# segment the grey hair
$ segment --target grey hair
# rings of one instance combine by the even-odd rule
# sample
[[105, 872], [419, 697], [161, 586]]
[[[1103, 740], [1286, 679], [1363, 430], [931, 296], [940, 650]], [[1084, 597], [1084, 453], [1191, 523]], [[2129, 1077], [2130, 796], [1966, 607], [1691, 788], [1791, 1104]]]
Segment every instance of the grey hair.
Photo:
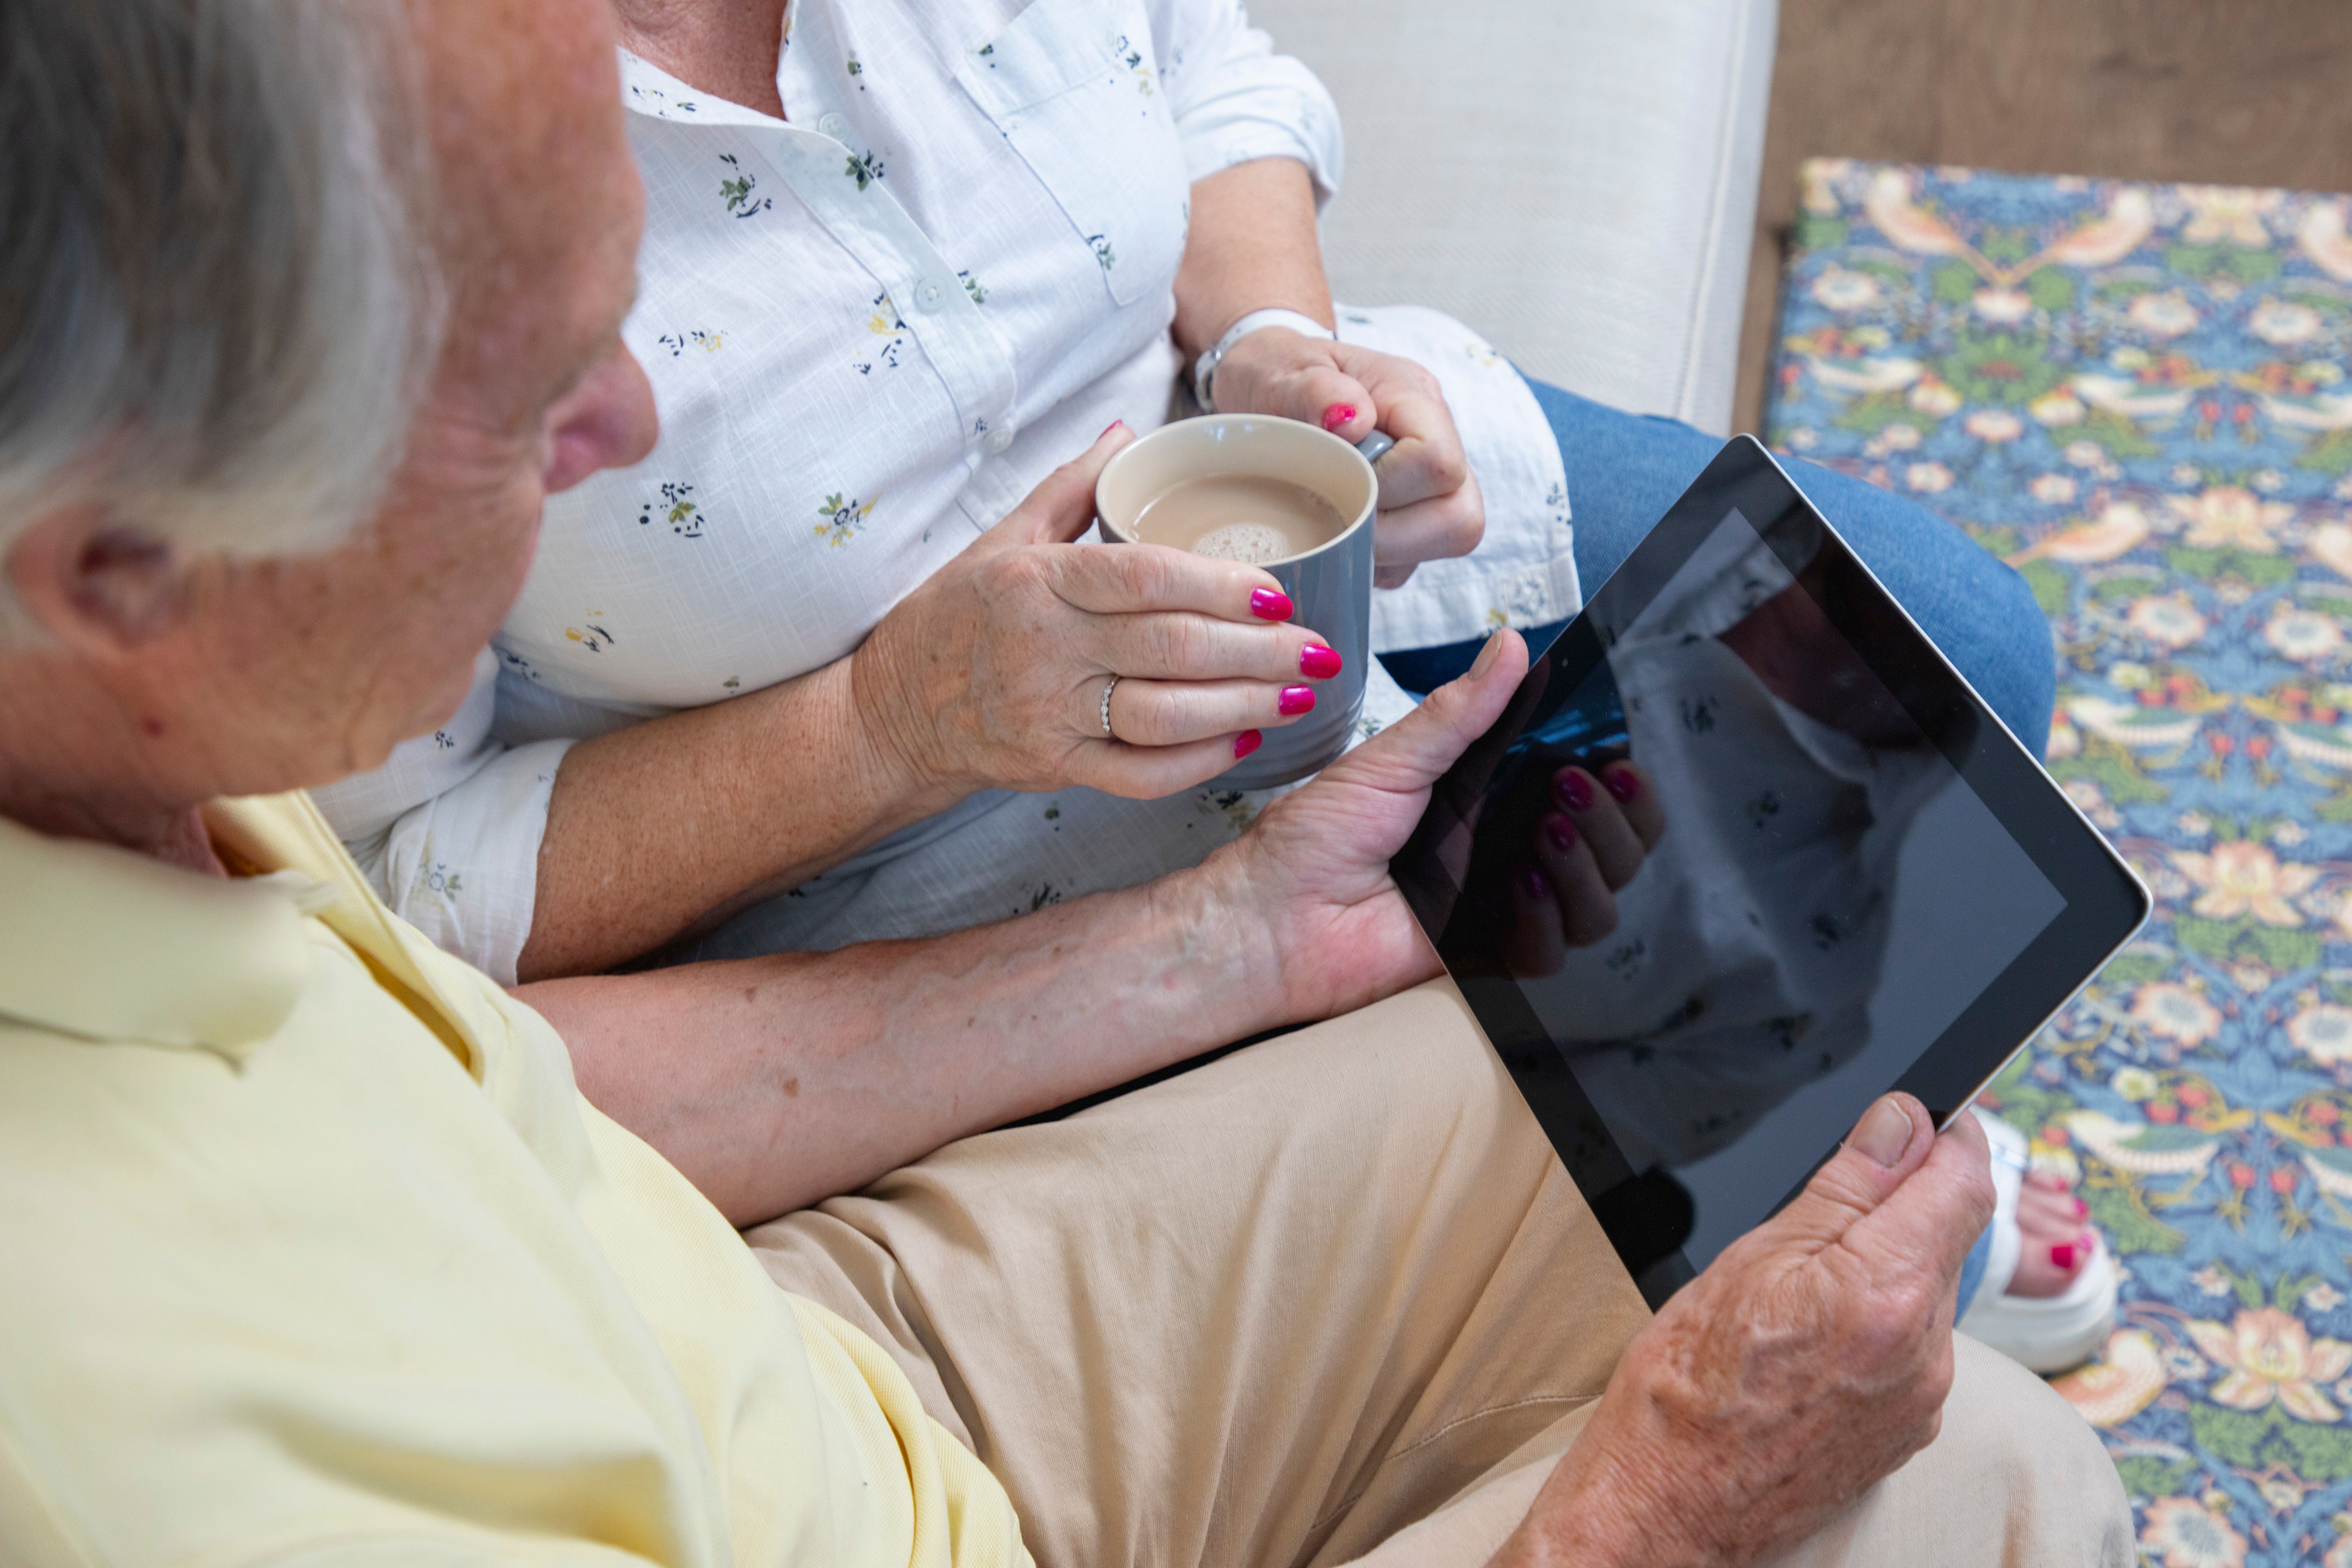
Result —
[[[11, 0], [0, 5], [0, 559], [29, 521], [58, 503], [95, 504], [114, 525], [189, 554], [277, 555], [331, 546], [370, 512], [403, 452], [408, 424], [438, 344], [441, 290], [420, 220], [425, 175], [414, 48], [400, 0]], [[0, 637], [21, 627], [22, 615], [0, 580]]]

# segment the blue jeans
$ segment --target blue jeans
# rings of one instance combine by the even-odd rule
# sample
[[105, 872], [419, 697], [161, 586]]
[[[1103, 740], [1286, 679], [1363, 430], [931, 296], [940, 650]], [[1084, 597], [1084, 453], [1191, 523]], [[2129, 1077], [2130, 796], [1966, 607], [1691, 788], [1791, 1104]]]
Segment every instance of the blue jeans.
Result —
[[[1805, 493], [2013, 731], [2039, 757], [2046, 747], [2055, 693], [2056, 668], [2049, 626], [2023, 579], [1947, 521], [1894, 493], [1806, 461], [1783, 459]], [[1588, 596], [1615, 570], [1721, 447], [1720, 440], [1675, 420], [1624, 414], [1530, 378], [1529, 386], [1548, 416], [1563, 456], [1572, 511], [1573, 546], [1580, 581]], [[1384, 664], [1405, 689], [1423, 694], [1466, 670], [1480, 644], [1471, 641], [1381, 656]], [[1984, 1275], [1990, 1235], [1979, 1238], [1962, 1268], [1958, 1310], [1965, 1313]], [[1566, 623], [1524, 629], [1531, 646], [1540, 647]]]
[[[1947, 521], [1887, 490], [1801, 460], [1783, 462], [1813, 502], [2015, 733], [2038, 757], [2045, 748], [2054, 698], [2055, 663], [2047, 622], [2022, 578]], [[1528, 384], [1551, 423], [1563, 455], [1570, 500], [1576, 565], [1587, 596], [1603, 583], [1721, 447], [1722, 441], [1674, 420], [1624, 414], [1532, 379]], [[1384, 664], [1406, 689], [1423, 694], [1465, 670], [1478, 646], [1475, 641], [1381, 656]], [[1532, 646], [1541, 646], [1559, 626], [1523, 628]]]

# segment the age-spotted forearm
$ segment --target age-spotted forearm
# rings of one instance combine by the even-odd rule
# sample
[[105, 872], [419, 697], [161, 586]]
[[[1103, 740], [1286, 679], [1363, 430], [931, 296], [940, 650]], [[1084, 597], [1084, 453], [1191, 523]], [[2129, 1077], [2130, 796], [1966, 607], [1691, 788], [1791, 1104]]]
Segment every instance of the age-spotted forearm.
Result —
[[848, 659], [731, 701], [670, 715], [583, 742], [569, 751], [556, 776], [540, 853], [533, 925], [518, 968], [526, 982], [606, 970], [746, 905], [799, 884], [901, 827], [953, 805], [956, 795], [921, 784], [899, 758], [877, 744], [854, 700]]
[[950, 1142], [1076, 1100], [1282, 1022], [1287, 1004], [1265, 921], [1222, 894], [1207, 868], [947, 936], [626, 975], [562, 980], [524, 986], [516, 994], [547, 1016], [567, 1041], [583, 1094], [667, 1156], [740, 1226], [855, 1189]]

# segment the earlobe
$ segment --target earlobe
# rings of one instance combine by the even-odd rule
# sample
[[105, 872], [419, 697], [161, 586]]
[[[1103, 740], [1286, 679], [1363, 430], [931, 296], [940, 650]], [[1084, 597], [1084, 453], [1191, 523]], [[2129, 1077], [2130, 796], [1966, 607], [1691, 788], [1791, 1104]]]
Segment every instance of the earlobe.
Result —
[[36, 623], [54, 640], [75, 651], [97, 658], [119, 655], [165, 637], [183, 625], [187, 610], [189, 580], [184, 563], [168, 542], [110, 517], [101, 506], [79, 504], [56, 509], [37, 520], [0, 559], [0, 574]]

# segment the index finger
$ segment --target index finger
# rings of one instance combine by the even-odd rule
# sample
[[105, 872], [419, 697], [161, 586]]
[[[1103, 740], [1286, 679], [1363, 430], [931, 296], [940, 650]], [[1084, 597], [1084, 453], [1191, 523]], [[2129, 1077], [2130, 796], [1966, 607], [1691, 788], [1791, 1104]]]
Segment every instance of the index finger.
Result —
[[1260, 568], [1145, 542], [1051, 546], [1050, 581], [1057, 595], [1075, 607], [1098, 616], [1183, 610], [1238, 622], [1279, 622], [1288, 620], [1296, 608], [1276, 580]]
[[1379, 426], [1398, 443], [1380, 462], [1381, 510], [1391, 510], [1458, 491], [1470, 476], [1469, 465], [1457, 431], [1442, 395], [1415, 386], [1389, 391]]

